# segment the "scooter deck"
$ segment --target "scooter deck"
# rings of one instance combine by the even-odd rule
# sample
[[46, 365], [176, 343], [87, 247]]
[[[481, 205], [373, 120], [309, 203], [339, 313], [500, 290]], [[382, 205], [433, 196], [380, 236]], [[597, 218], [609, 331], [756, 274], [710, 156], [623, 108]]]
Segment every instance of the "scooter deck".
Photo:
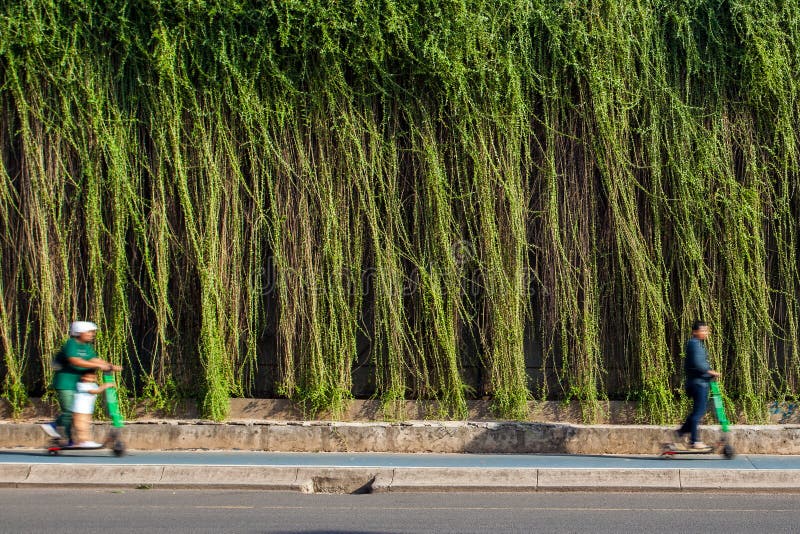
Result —
[[735, 458], [735, 452], [724, 436], [721, 441], [712, 446], [708, 446], [702, 449], [693, 449], [682, 444], [670, 443], [665, 443], [660, 456], [668, 458], [679, 455], [695, 455], [718, 454], [729, 460]]
[[80, 447], [55, 444], [51, 444], [46, 448], [49, 455], [57, 455], [63, 451], [93, 451], [103, 449], [110, 450], [115, 456], [120, 457], [126, 454], [126, 450], [124, 444], [117, 439], [108, 439], [99, 446], [97, 447]]
[[700, 449], [696, 449], [678, 446], [674, 444], [665, 444], [661, 454], [666, 456], [673, 455], [709, 454], [716, 452], [718, 447], [714, 446], [710, 446]]
[[47, 448], [48, 452], [52, 453], [55, 452], [65, 451], [80, 450], [97, 450], [106, 448], [108, 447], [103, 444], [96, 447], [89, 447], [67, 446], [58, 446], [52, 445]]

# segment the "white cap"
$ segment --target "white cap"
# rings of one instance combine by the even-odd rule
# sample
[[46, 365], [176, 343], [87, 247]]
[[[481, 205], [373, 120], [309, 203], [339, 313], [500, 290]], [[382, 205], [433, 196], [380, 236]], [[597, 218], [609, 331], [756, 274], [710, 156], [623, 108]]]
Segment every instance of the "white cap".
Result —
[[69, 333], [70, 337], [75, 337], [83, 333], [92, 331], [96, 331], [98, 328], [96, 324], [92, 322], [84, 321], [76, 321], [71, 323]]

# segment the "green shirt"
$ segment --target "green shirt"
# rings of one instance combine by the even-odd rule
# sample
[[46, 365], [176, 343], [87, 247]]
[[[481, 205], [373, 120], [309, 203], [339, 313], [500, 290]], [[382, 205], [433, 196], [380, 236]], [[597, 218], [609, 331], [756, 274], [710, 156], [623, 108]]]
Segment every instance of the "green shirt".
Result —
[[60, 365], [60, 369], [56, 369], [53, 379], [53, 387], [57, 390], [75, 390], [77, 383], [85, 373], [93, 371], [93, 369], [77, 367], [73, 366], [68, 363], [69, 358], [77, 357], [87, 361], [98, 357], [95, 351], [92, 344], [82, 343], [71, 337], [69, 340], [65, 342], [55, 359], [56, 364]]

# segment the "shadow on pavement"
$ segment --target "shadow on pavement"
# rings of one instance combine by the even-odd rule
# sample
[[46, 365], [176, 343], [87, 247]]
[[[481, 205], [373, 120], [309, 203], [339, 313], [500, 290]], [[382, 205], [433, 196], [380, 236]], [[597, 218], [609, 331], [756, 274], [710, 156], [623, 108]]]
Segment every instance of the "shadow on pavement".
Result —
[[350, 530], [294, 530], [290, 531], [270, 531], [270, 534], [385, 534], [385, 531]]
[[0, 454], [6, 455], [17, 456], [49, 456], [49, 453], [45, 450], [0, 450]]
[[560, 453], [558, 454], [541, 454], [544, 456], [553, 457], [576, 458], [588, 458], [611, 459], [621, 459], [640, 460], [663, 461], [666, 459], [660, 455], [623, 455], [611, 454], [607, 455], [597, 454], [578, 454]]

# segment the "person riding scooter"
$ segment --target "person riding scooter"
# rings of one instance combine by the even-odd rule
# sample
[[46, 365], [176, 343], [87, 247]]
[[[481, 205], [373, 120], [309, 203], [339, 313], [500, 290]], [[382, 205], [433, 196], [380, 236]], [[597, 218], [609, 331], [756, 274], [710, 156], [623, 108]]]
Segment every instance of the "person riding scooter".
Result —
[[[60, 410], [60, 414], [54, 422], [40, 425], [47, 434], [56, 439], [66, 438], [70, 445], [72, 441], [72, 411], [77, 385], [84, 373], [99, 370], [108, 372], [121, 370], [121, 367], [99, 358], [92, 345], [96, 335], [97, 327], [96, 323], [85, 321], [71, 322], [69, 333], [70, 337], [63, 345], [54, 359], [55, 371], [52, 384], [57, 393]], [[63, 435], [58, 432], [57, 427], [63, 427]]]
[[709, 382], [720, 376], [719, 372], [711, 369], [707, 357], [707, 352], [704, 343], [709, 334], [709, 329], [706, 323], [702, 321], [695, 321], [692, 326], [692, 335], [686, 344], [684, 366], [687, 394], [692, 398], [693, 404], [692, 410], [681, 427], [676, 431], [677, 443], [685, 440], [686, 433], [690, 435], [691, 449], [698, 450], [708, 449], [709, 447], [699, 439], [698, 426], [705, 414], [709, 392]]

